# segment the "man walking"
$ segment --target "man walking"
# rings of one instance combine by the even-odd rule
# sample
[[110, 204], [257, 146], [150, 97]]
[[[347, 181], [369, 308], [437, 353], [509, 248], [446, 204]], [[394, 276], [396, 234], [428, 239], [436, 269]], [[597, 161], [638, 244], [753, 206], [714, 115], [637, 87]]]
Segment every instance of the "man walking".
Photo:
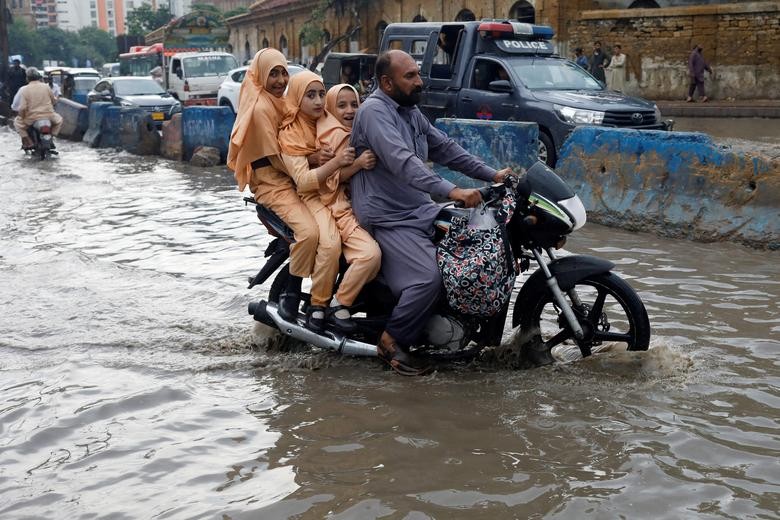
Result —
[[703, 49], [701, 45], [694, 44], [693, 49], [689, 57], [688, 64], [688, 72], [690, 81], [686, 102], [694, 102], [693, 98], [694, 90], [697, 90], [701, 102], [707, 102], [708, 98], [705, 93], [704, 80], [704, 72], [707, 71], [713, 76], [713, 70], [705, 60], [702, 54]]
[[387, 284], [398, 299], [378, 345], [379, 355], [398, 373], [414, 376], [427, 370], [408, 355], [408, 347], [417, 342], [435, 307], [442, 289], [442, 279], [437, 265], [433, 223], [440, 210], [430, 196], [462, 202], [467, 207], [474, 207], [482, 200], [479, 191], [472, 189], [461, 189], [430, 170], [425, 163], [429, 159], [472, 177], [486, 181], [503, 182], [509, 170], [497, 172], [467, 152], [430, 123], [415, 105], [421, 100], [422, 84], [417, 63], [409, 54], [399, 50], [392, 50], [379, 55], [374, 68], [378, 87], [361, 106], [355, 119], [351, 140], [357, 155], [370, 148], [376, 156], [376, 167], [370, 171], [361, 171], [351, 179], [351, 197], [353, 209], [362, 226], [374, 236], [382, 251], [382, 273]]

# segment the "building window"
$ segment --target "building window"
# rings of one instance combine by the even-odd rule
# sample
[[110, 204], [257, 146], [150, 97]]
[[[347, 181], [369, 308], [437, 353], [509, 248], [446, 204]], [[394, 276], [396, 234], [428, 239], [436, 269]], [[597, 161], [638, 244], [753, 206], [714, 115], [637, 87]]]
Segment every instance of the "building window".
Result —
[[455, 21], [475, 21], [476, 17], [472, 11], [468, 9], [462, 9], [455, 18]]
[[535, 24], [535, 10], [532, 4], [527, 1], [519, 1], [512, 6], [509, 12], [509, 18], [514, 19], [520, 22]]

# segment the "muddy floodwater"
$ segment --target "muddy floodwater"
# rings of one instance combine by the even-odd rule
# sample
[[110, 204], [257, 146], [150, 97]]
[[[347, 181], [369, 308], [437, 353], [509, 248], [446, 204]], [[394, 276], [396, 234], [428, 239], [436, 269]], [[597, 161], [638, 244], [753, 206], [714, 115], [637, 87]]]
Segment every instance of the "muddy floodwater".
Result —
[[371, 359], [347, 359], [305, 349], [281, 353], [267, 331], [252, 323], [246, 304], [267, 294], [268, 286], [246, 290], [246, 279], [258, 270], [268, 238], [224, 167], [203, 169], [60, 141], [61, 158], [43, 163], [22, 157], [14, 133], [0, 130], [0, 519], [380, 519], [778, 518], [780, 506], [780, 254], [720, 243], [700, 244], [588, 225], [569, 240], [567, 250], [610, 259], [646, 302], [654, 333], [646, 353], [607, 352], [581, 361], [565, 354], [555, 366], [518, 372], [486, 361], [413, 380], [396, 376]]

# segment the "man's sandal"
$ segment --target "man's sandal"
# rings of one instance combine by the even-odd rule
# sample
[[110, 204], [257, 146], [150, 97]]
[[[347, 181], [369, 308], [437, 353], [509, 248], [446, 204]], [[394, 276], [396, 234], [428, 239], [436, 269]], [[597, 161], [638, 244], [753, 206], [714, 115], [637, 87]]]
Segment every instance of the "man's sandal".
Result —
[[417, 360], [401, 349], [395, 342], [391, 347], [392, 351], [383, 347], [380, 343], [377, 347], [378, 357], [386, 363], [396, 373], [403, 376], [420, 376], [428, 374], [433, 371], [434, 367], [418, 360]]

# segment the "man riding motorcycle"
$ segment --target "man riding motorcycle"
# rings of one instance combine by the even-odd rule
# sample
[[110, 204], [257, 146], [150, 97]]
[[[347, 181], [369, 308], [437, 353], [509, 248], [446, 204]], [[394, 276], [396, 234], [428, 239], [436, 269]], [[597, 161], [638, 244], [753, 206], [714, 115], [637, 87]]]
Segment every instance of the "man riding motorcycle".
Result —
[[37, 120], [48, 119], [51, 123], [51, 131], [53, 136], [57, 136], [63, 122], [62, 117], [53, 110], [57, 99], [49, 86], [43, 82], [41, 73], [34, 67], [28, 67], [26, 74], [29, 83], [20, 89], [18, 95], [18, 114], [14, 121], [14, 126], [22, 139], [22, 148], [26, 150], [32, 148], [33, 144], [27, 131]]

